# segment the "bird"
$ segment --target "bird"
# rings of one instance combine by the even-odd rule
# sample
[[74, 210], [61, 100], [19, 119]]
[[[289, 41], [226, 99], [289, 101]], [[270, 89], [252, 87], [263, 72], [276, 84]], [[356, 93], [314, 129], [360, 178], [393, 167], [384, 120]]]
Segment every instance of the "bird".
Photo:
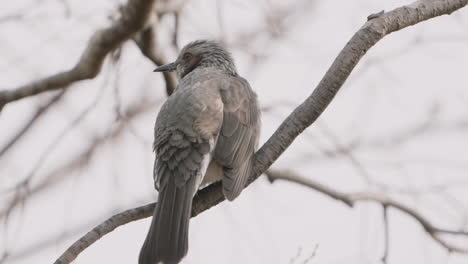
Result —
[[221, 181], [223, 194], [227, 200], [232, 201], [241, 193], [253, 171], [254, 161], [254, 154], [258, 146], [260, 130], [260, 111], [257, 96], [245, 78], [239, 76], [231, 53], [218, 42], [211, 40], [196, 40], [184, 46], [174, 62], [156, 68], [154, 72], [175, 71], [179, 80], [177, 87], [162, 106], [157, 116], [154, 131], [153, 149], [156, 154], [153, 175], [155, 188], [159, 192], [150, 227], [139, 255], [139, 264], [154, 264], [158, 263], [171, 264], [179, 263], [188, 253], [188, 232], [193, 198], [197, 191], [211, 183]]

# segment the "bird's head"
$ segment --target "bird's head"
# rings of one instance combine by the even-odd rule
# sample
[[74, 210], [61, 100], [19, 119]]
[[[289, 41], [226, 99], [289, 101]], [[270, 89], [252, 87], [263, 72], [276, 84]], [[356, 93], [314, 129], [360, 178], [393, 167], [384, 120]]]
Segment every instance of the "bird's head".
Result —
[[159, 67], [154, 70], [155, 72], [172, 71], [176, 71], [178, 75], [181, 79], [192, 71], [198, 68], [214, 67], [223, 70], [227, 73], [233, 75], [237, 75], [237, 73], [233, 59], [230, 53], [217, 42], [208, 40], [197, 40], [186, 45], [181, 51], [176, 61]]

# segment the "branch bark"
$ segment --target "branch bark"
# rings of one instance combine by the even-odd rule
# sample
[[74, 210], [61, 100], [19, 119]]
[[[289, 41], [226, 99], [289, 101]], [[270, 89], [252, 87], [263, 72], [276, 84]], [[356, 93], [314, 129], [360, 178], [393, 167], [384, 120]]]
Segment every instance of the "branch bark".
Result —
[[122, 13], [120, 18], [107, 28], [97, 31], [91, 38], [86, 48], [78, 62], [72, 69], [26, 84], [15, 89], [0, 91], [0, 111], [7, 103], [44, 92], [63, 88], [74, 82], [87, 79], [91, 79], [97, 76], [100, 71], [104, 60], [107, 54], [132, 37], [136, 33], [146, 27], [153, 10], [155, 0], [128, 0], [126, 6], [122, 8]]
[[[369, 49], [385, 36], [391, 33], [434, 17], [449, 14], [467, 5], [468, 0], [419, 0], [410, 5], [401, 7], [389, 12], [374, 16], [361, 27], [344, 47], [312, 94], [290, 114], [268, 141], [257, 152], [254, 172], [249, 180], [249, 184], [256, 180], [260, 175], [268, 169], [302, 131], [312, 124], [321, 114], [332, 100], [359, 61]], [[99, 225], [67, 249], [64, 253], [55, 263], [60, 264], [69, 263], [74, 259], [87, 247], [117, 227], [126, 223], [151, 216], [155, 203], [129, 210], [114, 216], [107, 221]], [[195, 216], [225, 200], [221, 190], [221, 183], [215, 183], [199, 191], [193, 200], [192, 216]], [[358, 199], [364, 200], [365, 196]]]

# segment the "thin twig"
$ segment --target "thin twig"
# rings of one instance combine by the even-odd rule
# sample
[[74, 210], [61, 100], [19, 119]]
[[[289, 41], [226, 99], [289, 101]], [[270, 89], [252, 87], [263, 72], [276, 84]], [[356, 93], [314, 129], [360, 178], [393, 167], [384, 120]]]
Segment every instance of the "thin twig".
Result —
[[292, 181], [299, 181], [304, 180], [304, 182], [300, 182], [301, 184], [306, 185], [322, 193], [326, 194], [330, 197], [338, 201], [345, 203], [348, 207], [353, 207], [354, 203], [350, 198], [340, 192], [325, 185], [321, 184], [317, 182], [311, 182], [306, 179], [300, 178], [295, 177], [291, 174], [284, 173], [280, 173], [274, 170], [268, 170], [264, 173], [268, 178], [268, 180], [272, 183], [277, 179], [288, 180], [288, 177], [294, 177], [290, 179]]
[[290, 171], [275, 171], [272, 175], [271, 171], [268, 177], [272, 177], [276, 180], [284, 180], [300, 184], [327, 195], [335, 199], [341, 200], [342, 202], [354, 204], [358, 202], [369, 201], [380, 203], [385, 208], [391, 207], [400, 211], [415, 219], [434, 240], [449, 251], [468, 254], [468, 248], [461, 248], [446, 242], [441, 239], [438, 234], [442, 233], [455, 235], [468, 236], [468, 232], [455, 230], [443, 229], [435, 226], [430, 223], [431, 222], [414, 209], [411, 208], [406, 205], [394, 200], [383, 194], [377, 193], [363, 192], [351, 193], [349, 194], [335, 190], [329, 191], [332, 188], [322, 188], [323, 185], [311, 179], [302, 177]]
[[46, 113], [48, 109], [49, 109], [63, 98], [63, 96], [66, 90], [62, 90], [57, 94], [50, 99], [47, 103], [42, 106], [39, 107], [29, 121], [25, 123], [25, 124], [21, 129], [21, 130], [16, 133], [8, 142], [6, 145], [1, 148], [0, 153], [0, 157], [1, 157], [24, 136], [42, 115]]
[[384, 232], [384, 251], [381, 259], [383, 264], [387, 264], [389, 251], [389, 230], [388, 211], [388, 206], [386, 205], [382, 205], [383, 220]]
[[347, 150], [340, 141], [338, 137], [333, 132], [333, 131], [326, 126], [324, 122], [321, 122], [319, 127], [323, 130], [325, 134], [333, 143], [337, 150], [338, 148], [342, 154], [349, 160], [351, 164], [355, 169], [358, 174], [363, 178], [366, 183], [371, 185], [375, 183], [373, 181], [371, 176], [367, 171], [364, 166], [355, 156], [352, 152]]
[[103, 94], [104, 88], [102, 88], [92, 102], [83, 109], [65, 128], [63, 128], [59, 135], [49, 144], [47, 146], [43, 152], [39, 156], [39, 158], [34, 165], [21, 184], [28, 186], [31, 181], [40, 169], [44, 163], [50, 155], [68, 134], [73, 131], [96, 106], [98, 102], [101, 98]]
[[68, 162], [44, 176], [44, 180], [30, 188], [25, 193], [23, 184], [18, 184], [13, 190], [15, 193], [9, 204], [0, 210], [0, 220], [6, 218], [10, 213], [13, 210], [28, 200], [40, 194], [71, 176], [72, 172], [84, 167], [90, 160], [99, 148], [101, 146], [110, 140], [115, 139], [122, 135], [126, 127], [128, 122], [140, 116], [161, 103], [159, 100], [154, 101], [142, 104], [140, 103], [130, 108], [123, 114], [118, 123], [110, 132], [103, 135], [97, 136], [89, 142], [87, 147], [75, 157]]
[[178, 34], [179, 36], [180, 24], [180, 10], [174, 13], [174, 28], [172, 36], [172, 44], [176, 50], [177, 51], [181, 50], [180, 49], [179, 42]]
[[317, 243], [314, 247], [314, 248], [311, 254], [304, 260], [302, 264], [306, 264], [310, 262], [316, 255], [318, 249], [318, 245]]
[[299, 247], [295, 256], [291, 258], [289, 263], [292, 264], [294, 264], [299, 257], [301, 256], [302, 248], [303, 247]]

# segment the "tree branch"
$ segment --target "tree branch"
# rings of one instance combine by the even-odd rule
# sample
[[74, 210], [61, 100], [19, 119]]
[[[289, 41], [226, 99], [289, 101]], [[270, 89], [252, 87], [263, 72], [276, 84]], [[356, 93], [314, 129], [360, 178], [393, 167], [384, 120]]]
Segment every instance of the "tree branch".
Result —
[[105, 234], [112, 232], [116, 228], [121, 225], [134, 221], [144, 218], [151, 216], [154, 209], [154, 203], [131, 209], [115, 215], [110, 218], [101, 224], [97, 226], [73, 244], [59, 259], [54, 262], [54, 264], [61, 264], [70, 263], [86, 248], [90, 245], [95, 242]]
[[86, 148], [65, 164], [46, 174], [41, 182], [37, 183], [32, 187], [27, 184], [28, 182], [27, 178], [15, 186], [12, 190], [16, 192], [13, 197], [13, 198], [4, 208], [0, 209], [0, 220], [8, 217], [11, 212], [20, 205], [31, 199], [35, 196], [40, 194], [71, 176], [73, 171], [83, 168], [91, 160], [93, 156], [100, 148], [103, 144], [108, 143], [112, 140], [118, 139], [123, 133], [129, 122], [134, 119], [160, 104], [159, 100], [147, 102], [140, 100], [140, 103], [132, 106], [122, 114], [116, 125], [111, 128], [107, 133], [95, 137], [89, 141]]
[[[158, 1], [155, 6], [157, 17], [152, 26], [147, 28], [134, 37], [133, 39], [144, 56], [151, 60], [155, 65], [160, 66], [169, 63], [161, 49], [160, 43], [158, 43], [157, 33], [161, 17], [169, 13], [175, 14], [175, 22], [172, 40], [172, 44], [176, 50], [179, 50], [177, 37], [179, 32], [179, 21], [178, 17], [187, 3], [188, 3], [188, 0], [182, 0], [180, 1], [170, 1], [168, 2]], [[169, 97], [175, 89], [178, 83], [175, 72], [162, 72], [166, 85], [166, 93]]]
[[3, 107], [7, 103], [44, 92], [63, 88], [74, 82], [87, 79], [91, 79], [97, 76], [100, 71], [104, 60], [107, 54], [119, 46], [125, 41], [131, 38], [133, 35], [147, 26], [150, 16], [153, 12], [154, 0], [128, 0], [127, 4], [122, 9], [122, 13], [120, 18], [107, 28], [97, 31], [91, 38], [87, 46], [76, 65], [70, 70], [58, 73], [50, 76], [24, 85], [17, 88], [4, 91], [0, 91], [0, 112]]
[[383, 264], [388, 264], [389, 246], [389, 229], [388, 210], [388, 206], [386, 205], [382, 205], [383, 217], [384, 235], [383, 233], [384, 239], [384, 250], [383, 254], [381, 258]]
[[[373, 18], [365, 23], [363, 27], [355, 34], [342, 50], [310, 97], [293, 111], [272, 136], [255, 155], [256, 160], [253, 174], [249, 180], [249, 184], [257, 179], [285, 150], [301, 132], [313, 123], [321, 114], [329, 104], [364, 54], [375, 44], [386, 35], [404, 28], [437, 16], [449, 14], [467, 5], [468, 0], [421, 0], [407, 6], [401, 7]], [[69, 263], [79, 255], [83, 250], [101, 237], [123, 224], [151, 216], [155, 204], [151, 204], [126, 211], [111, 218], [107, 221], [99, 225], [72, 245], [55, 263], [60, 264]], [[221, 190], [221, 183], [215, 183], [199, 191], [193, 200], [192, 215], [193, 217], [225, 200]], [[353, 199], [366, 200], [362, 197], [352, 197]]]
[[62, 99], [65, 92], [65, 90], [62, 90], [57, 94], [52, 97], [47, 103], [39, 107], [29, 121], [27, 121], [21, 129], [21, 130], [16, 133], [8, 142], [7, 144], [0, 149], [0, 158], [26, 134], [34, 124], [38, 121], [43, 114], [54, 105]]
[[[346, 203], [350, 202], [352, 204], [363, 201], [370, 201], [379, 203], [384, 207], [385, 219], [388, 208], [391, 207], [404, 213], [416, 220], [433, 239], [449, 251], [468, 254], [468, 248], [461, 248], [451, 244], [441, 239], [438, 235], [442, 233], [447, 234], [460, 235], [468, 237], [468, 232], [444, 229], [436, 227], [430, 223], [430, 221], [413, 209], [383, 194], [366, 192], [360, 192], [347, 194], [334, 190], [330, 192], [320, 186], [323, 186], [319, 183], [310, 179], [302, 177], [289, 171], [287, 172], [269, 172], [268, 176], [271, 181], [278, 180], [284, 180], [300, 184], [308, 187], [324, 194], [340, 200]], [[384, 254], [384, 259], [387, 259], [387, 253]], [[386, 229], [386, 236], [388, 236], [388, 230]]]
[[[135, 36], [134, 40], [137, 45], [142, 53], [144, 55], [156, 65], [159, 66], [169, 63], [163, 54], [156, 40], [156, 34], [155, 29], [158, 24], [154, 23], [156, 24], [142, 31], [136, 36]], [[176, 76], [174, 72], [163, 72], [163, 76], [166, 84], [166, 91], [167, 95], [172, 94], [176, 87], [178, 82]]]

